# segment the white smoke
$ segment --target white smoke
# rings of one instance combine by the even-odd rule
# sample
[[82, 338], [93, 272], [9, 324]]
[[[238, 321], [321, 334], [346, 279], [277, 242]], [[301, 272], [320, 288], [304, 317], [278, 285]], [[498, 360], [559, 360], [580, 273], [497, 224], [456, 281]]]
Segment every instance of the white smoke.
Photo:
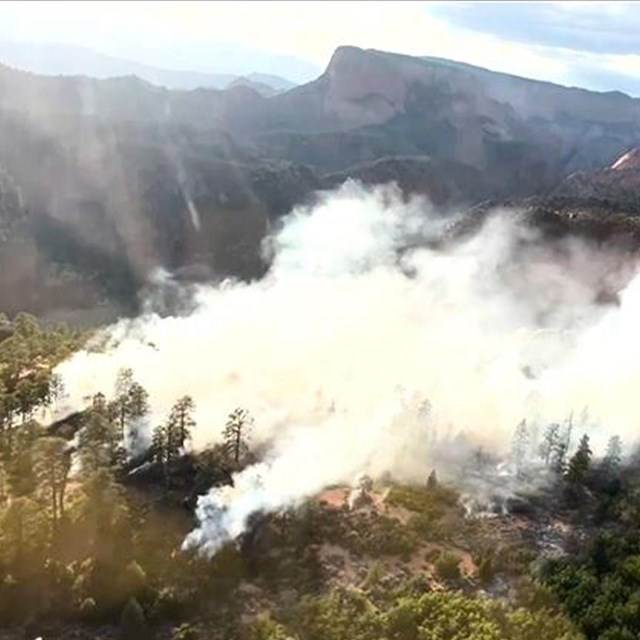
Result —
[[[107, 332], [113, 346], [101, 353], [81, 352], [59, 367], [75, 408], [90, 394], [112, 386], [119, 367], [128, 366], [150, 394], [153, 425], [162, 421], [177, 398], [190, 393], [197, 407], [194, 447], [198, 449], [219, 441], [227, 415], [237, 406], [246, 407], [255, 418], [254, 443], [270, 445], [267, 459], [235, 476], [235, 485], [201, 496], [197, 511], [200, 524], [184, 544], [211, 552], [242, 532], [251, 513], [288, 507], [333, 483], [352, 480], [364, 471], [373, 477], [387, 471], [402, 479], [424, 479], [430, 464], [431, 445], [435, 433], [464, 431], [483, 445], [505, 450], [515, 425], [525, 416], [557, 422], [587, 406], [601, 429], [599, 445], [611, 432], [629, 438], [635, 435], [634, 390], [640, 380], [640, 345], [633, 340], [640, 315], [640, 280], [631, 280], [617, 309], [593, 304], [598, 287], [623, 283], [630, 267], [613, 253], [589, 248], [576, 241], [567, 241], [556, 251], [537, 241], [535, 233], [514, 223], [513, 216], [499, 215], [490, 219], [473, 237], [447, 250], [421, 247], [418, 239], [437, 237], [445, 224], [422, 200], [404, 202], [393, 188], [366, 189], [351, 182], [335, 193], [325, 195], [311, 210], [296, 209], [270, 243], [274, 264], [265, 279], [251, 284], [231, 283], [197, 289], [195, 311], [188, 316], [163, 318], [148, 314], [133, 323], [124, 321]], [[427, 398], [432, 408], [427, 415], [422, 409]]]

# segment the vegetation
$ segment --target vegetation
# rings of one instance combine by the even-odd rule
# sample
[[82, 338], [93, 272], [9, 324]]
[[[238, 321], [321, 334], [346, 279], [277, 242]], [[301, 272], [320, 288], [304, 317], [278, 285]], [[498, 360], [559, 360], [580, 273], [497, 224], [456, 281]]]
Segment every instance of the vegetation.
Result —
[[[81, 344], [82, 337], [62, 327], [48, 328], [22, 314], [11, 321], [0, 317], [0, 627], [35, 629], [38, 633], [62, 624], [91, 626], [97, 638], [105, 627], [122, 638], [150, 638], [159, 630], [175, 640], [233, 638], [319, 640], [512, 640], [519, 639], [605, 640], [633, 638], [640, 636], [640, 522], [637, 498], [640, 493], [640, 463], [623, 463], [621, 438], [612, 436], [602, 457], [596, 460], [586, 434], [572, 447], [573, 420], [548, 426], [538, 441], [525, 419], [515, 429], [511, 454], [516, 477], [525, 478], [535, 462], [552, 478], [550, 503], [583, 534], [575, 538], [572, 555], [542, 560], [529, 540], [504, 535], [487, 520], [468, 519], [457, 492], [439, 481], [434, 470], [421, 487], [386, 483], [383, 507], [370, 499], [354, 510], [314, 500], [284, 513], [255, 517], [249, 535], [225, 547], [211, 560], [180, 552], [180, 544], [194, 523], [185, 504], [217, 482], [229, 482], [228, 471], [239, 470], [256, 459], [250, 448], [252, 417], [242, 408], [234, 409], [220, 429], [222, 444], [204, 452], [192, 452], [190, 444], [195, 422], [195, 403], [189, 395], [178, 398], [163, 421], [153, 429], [150, 450], [144, 455], [144, 436], [150, 413], [148, 394], [128, 367], [119, 372], [112, 395], [98, 392], [76, 417], [47, 426], [43, 414], [64, 391], [54, 367]], [[470, 455], [470, 467], [475, 474], [491, 468], [489, 455], [480, 451]], [[382, 493], [371, 478], [362, 476], [357, 488], [364, 494]], [[134, 472], [131, 451], [143, 455]]]
[[560, 615], [548, 610], [529, 611], [522, 609], [510, 610], [501, 602], [468, 597], [458, 592], [433, 592], [393, 599], [382, 607], [375, 606], [364, 593], [351, 589], [336, 589], [323, 596], [305, 598], [286, 621], [279, 622], [264, 616], [258, 618], [252, 628], [252, 639], [257, 640], [296, 638], [303, 640], [378, 640], [383, 637], [392, 640], [504, 640], [510, 639], [527, 640], [579, 640], [580, 634]]

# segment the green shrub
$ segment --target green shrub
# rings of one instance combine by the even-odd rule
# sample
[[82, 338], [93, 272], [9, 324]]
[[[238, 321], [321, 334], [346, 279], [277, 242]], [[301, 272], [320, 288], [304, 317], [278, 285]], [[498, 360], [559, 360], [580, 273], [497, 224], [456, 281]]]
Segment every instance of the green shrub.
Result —
[[363, 588], [367, 589], [377, 585], [384, 576], [384, 570], [383, 565], [377, 561], [372, 564], [367, 573], [367, 575], [363, 583]]
[[413, 595], [408, 591], [391, 603], [377, 607], [361, 593], [348, 589], [336, 589], [327, 594], [301, 600], [293, 629], [283, 628], [272, 622], [265, 621], [262, 626], [263, 634], [251, 636], [251, 640], [283, 640], [289, 636], [296, 636], [304, 640], [428, 640], [582, 640], [580, 636], [566, 619], [547, 610], [532, 612], [521, 609], [511, 610], [502, 602], [484, 598], [472, 598], [450, 591], [435, 591]]
[[458, 503], [458, 493], [452, 489], [447, 488], [440, 485], [433, 488], [394, 485], [390, 490], [386, 500], [388, 504], [404, 508], [414, 512], [428, 516], [435, 519], [442, 517], [448, 508], [455, 507]]
[[289, 637], [284, 627], [275, 621], [274, 621], [268, 614], [262, 614], [257, 616], [249, 630], [249, 640], [289, 640]]
[[189, 623], [183, 623], [173, 631], [172, 636], [172, 640], [198, 640], [201, 635], [197, 627]]
[[493, 559], [487, 555], [480, 561], [478, 565], [478, 577], [482, 585], [489, 585], [495, 576], [495, 572], [493, 564]]
[[435, 563], [435, 568], [439, 577], [444, 580], [458, 580], [461, 576], [459, 564], [460, 561], [457, 555], [449, 552], [443, 552]]

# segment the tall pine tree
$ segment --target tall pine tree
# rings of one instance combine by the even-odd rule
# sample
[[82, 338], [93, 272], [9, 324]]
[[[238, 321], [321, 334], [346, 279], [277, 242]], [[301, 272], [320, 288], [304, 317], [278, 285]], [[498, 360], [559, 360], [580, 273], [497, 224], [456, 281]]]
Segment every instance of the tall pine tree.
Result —
[[574, 485], [583, 484], [590, 466], [592, 453], [590, 448], [589, 437], [585, 434], [581, 439], [577, 450], [570, 460], [565, 476], [568, 482]]
[[248, 452], [248, 442], [253, 421], [247, 410], [240, 408], [236, 408], [229, 416], [223, 432], [224, 442], [224, 449], [227, 460], [235, 466], [238, 466], [243, 458]]

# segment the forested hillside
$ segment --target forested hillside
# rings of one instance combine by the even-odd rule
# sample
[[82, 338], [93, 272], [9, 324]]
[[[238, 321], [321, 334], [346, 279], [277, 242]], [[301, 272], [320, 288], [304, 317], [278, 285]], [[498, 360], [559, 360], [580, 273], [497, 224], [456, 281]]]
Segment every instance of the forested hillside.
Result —
[[[0, 434], [0, 622], [8, 639], [21, 636], [108, 638], [225, 638], [327, 640], [395, 638], [441, 640], [591, 639], [634, 638], [640, 631], [636, 594], [640, 581], [636, 492], [640, 484], [640, 468], [636, 458], [623, 462], [621, 439], [613, 437], [604, 457], [595, 458], [586, 435], [570, 456], [566, 446], [566, 425], [549, 425], [543, 432], [536, 457], [552, 476], [546, 490], [521, 495], [508, 509], [471, 505], [459, 492], [440, 484], [434, 471], [422, 486], [399, 485], [390, 476], [373, 482], [365, 477], [356, 489], [336, 486], [299, 506], [273, 515], [256, 515], [248, 532], [212, 557], [181, 549], [199, 493], [233, 482], [231, 474], [262, 457], [251, 436], [252, 417], [243, 409], [231, 407], [227, 425], [220, 425], [220, 445], [194, 452], [189, 445], [195, 409], [191, 397], [178, 398], [166, 419], [148, 429], [149, 397], [127, 368], [120, 371], [114, 387], [87, 399], [86, 409], [53, 422], [48, 415], [65, 390], [53, 367], [87, 339], [62, 327], [47, 330], [27, 315], [18, 315], [11, 323], [3, 319], [0, 339], [2, 428]], [[514, 431], [511, 457], [520, 474], [535, 473], [525, 452], [531, 450], [533, 434], [525, 419]], [[492, 473], [491, 457], [477, 451], [469, 463], [476, 474]]]

